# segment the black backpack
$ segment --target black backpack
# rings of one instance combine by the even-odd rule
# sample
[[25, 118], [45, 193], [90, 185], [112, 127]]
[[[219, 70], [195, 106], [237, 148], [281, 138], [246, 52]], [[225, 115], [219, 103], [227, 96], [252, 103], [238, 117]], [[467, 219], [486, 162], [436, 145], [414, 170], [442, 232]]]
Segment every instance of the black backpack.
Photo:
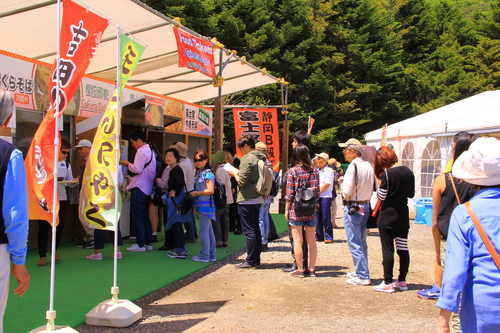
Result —
[[215, 204], [216, 209], [224, 209], [226, 205], [227, 201], [225, 184], [221, 182], [218, 178], [215, 177], [214, 186], [214, 192], [212, 196]]
[[274, 172], [273, 181], [272, 183], [271, 190], [269, 194], [271, 196], [275, 197], [278, 195], [279, 191], [279, 173], [275, 171]]
[[313, 189], [309, 187], [304, 183], [301, 183], [298, 187], [296, 191], [294, 199], [295, 205], [295, 212], [297, 216], [311, 216], [315, 214], [316, 210], [316, 197]]

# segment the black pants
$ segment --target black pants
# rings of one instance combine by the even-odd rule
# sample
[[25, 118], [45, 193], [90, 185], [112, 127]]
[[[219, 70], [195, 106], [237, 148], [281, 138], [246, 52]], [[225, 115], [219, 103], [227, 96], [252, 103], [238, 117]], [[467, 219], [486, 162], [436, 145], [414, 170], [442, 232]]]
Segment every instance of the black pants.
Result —
[[253, 266], [260, 265], [260, 258], [262, 243], [260, 228], [259, 223], [259, 216], [261, 204], [248, 205], [244, 205], [238, 204], [238, 210], [242, 226], [242, 230], [245, 235], [246, 239], [247, 249], [247, 255], [246, 262]]
[[238, 204], [234, 203], [229, 205], [229, 231], [242, 231], [242, 228], [240, 218], [238, 211]]
[[[38, 251], [40, 257], [46, 257], [47, 252], [48, 234], [52, 227], [47, 221], [43, 220], [38, 220]], [[59, 219], [59, 223], [56, 229], [56, 249], [58, 248], [64, 231], [64, 219], [67, 201], [59, 201], [59, 211], [58, 215]]]
[[395, 245], [396, 243], [396, 250], [399, 257], [399, 267], [400, 269], [398, 279], [400, 281], [406, 281], [406, 277], [408, 272], [410, 260], [408, 245], [408, 234], [409, 228], [404, 227], [402, 228], [395, 228], [390, 226], [384, 226], [382, 222], [379, 226], [379, 231], [382, 248], [383, 260], [384, 278], [385, 284], [392, 283], [393, 275]]

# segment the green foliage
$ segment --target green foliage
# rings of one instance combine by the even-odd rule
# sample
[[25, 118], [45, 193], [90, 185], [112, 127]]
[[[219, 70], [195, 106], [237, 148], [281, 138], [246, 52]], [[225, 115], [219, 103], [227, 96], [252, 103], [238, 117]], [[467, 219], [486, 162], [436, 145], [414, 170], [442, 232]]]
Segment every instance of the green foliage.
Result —
[[[474, 0], [150, 0], [145, 2], [169, 16], [179, 16], [187, 26], [205, 35], [216, 38], [230, 49], [235, 50], [257, 66], [266, 67], [272, 74], [289, 82], [289, 106], [290, 134], [299, 129], [306, 129], [309, 116], [316, 119], [312, 134], [312, 151], [327, 151], [333, 156], [341, 156], [337, 143], [352, 137], [362, 139], [364, 133], [379, 128], [386, 123], [390, 124], [487, 90], [500, 89], [500, 0], [484, 1]], [[281, 103], [280, 85], [273, 85], [225, 97], [226, 104], [261, 105]], [[228, 111], [225, 115], [225, 141], [232, 142], [232, 114]]]

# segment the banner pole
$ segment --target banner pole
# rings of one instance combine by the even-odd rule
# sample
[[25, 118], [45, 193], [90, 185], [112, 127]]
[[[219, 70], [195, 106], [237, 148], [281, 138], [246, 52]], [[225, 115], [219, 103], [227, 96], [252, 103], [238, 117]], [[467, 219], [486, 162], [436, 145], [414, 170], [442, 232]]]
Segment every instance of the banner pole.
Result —
[[[117, 25], [117, 48], [118, 52], [117, 61], [117, 75], [115, 92], [116, 94], [116, 106], [115, 115], [116, 119], [115, 146], [115, 156], [117, 164], [116, 169], [116, 174], [114, 194], [115, 202], [115, 218], [114, 245], [114, 266], [113, 285], [111, 289], [112, 300], [103, 301], [86, 314], [86, 324], [96, 326], [126, 327], [139, 320], [142, 316], [142, 309], [128, 300], [118, 299], [119, 289], [117, 285], [118, 247], [118, 233], [119, 229], [118, 212], [119, 192], [118, 188], [119, 164], [119, 145], [121, 122], [122, 92], [122, 78], [123, 68], [121, 47], [122, 39], [126, 41], [123, 37], [120, 25]], [[123, 61], [127, 61], [125, 56]]]
[[[52, 201], [53, 199], [52, 212], [52, 233], [51, 256], [50, 292], [49, 309], [46, 314], [47, 324], [47, 331], [55, 331], [55, 324], [56, 312], [54, 309], [54, 299], [55, 277], [55, 260], [57, 224], [57, 193], [58, 169], [57, 171], [59, 139], [58, 138], [58, 122], [57, 118], [60, 111], [60, 54], [61, 43], [60, 28], [59, 30], [56, 36], [57, 51], [56, 62], [56, 75], [57, 79], [56, 86], [55, 112], [54, 115], [55, 119], [54, 134], [54, 159], [53, 161], [54, 165], [53, 194]], [[58, 0], [57, 11], [57, 17], [58, 27], [61, 27], [61, 0]]]
[[[116, 121], [115, 150], [116, 161], [119, 161], [120, 153], [120, 140], [119, 142], [121, 127], [121, 117], [122, 95], [121, 74], [122, 70], [121, 59], [121, 30], [120, 25], [117, 25], [117, 98]], [[118, 303], [118, 299], [119, 289], [117, 285], [118, 251], [117, 252], [118, 244], [118, 232], [120, 225], [118, 215], [118, 195], [120, 195], [119, 191], [118, 176], [120, 164], [116, 162], [116, 171], [115, 202], [115, 217], [116, 225], [114, 235], [114, 265], [113, 286], [111, 292], [114, 305]]]

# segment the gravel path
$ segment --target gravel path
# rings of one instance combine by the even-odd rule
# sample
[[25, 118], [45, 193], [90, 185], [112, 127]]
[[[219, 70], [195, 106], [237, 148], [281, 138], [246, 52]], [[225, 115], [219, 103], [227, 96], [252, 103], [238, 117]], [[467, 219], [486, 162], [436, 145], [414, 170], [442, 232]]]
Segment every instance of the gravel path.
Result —
[[[409, 291], [390, 294], [375, 292], [371, 286], [352, 286], [345, 283], [345, 274], [354, 269], [343, 229], [334, 229], [335, 242], [331, 244], [318, 243], [318, 254], [317, 277], [300, 279], [292, 277], [280, 269], [291, 261], [289, 242], [286, 233], [278, 240], [269, 244], [269, 251], [262, 254], [262, 265], [260, 269], [242, 270], [233, 267], [245, 258], [244, 250], [211, 265], [205, 269], [134, 302], [143, 309], [143, 319], [130, 327], [120, 329], [82, 325], [75, 329], [81, 333], [90, 332], [234, 332], [300, 332], [304, 331], [321, 332], [435, 332], [438, 311], [434, 302], [417, 298], [415, 291], [429, 287], [433, 278], [432, 263], [433, 257], [432, 238], [429, 226], [412, 224], [409, 237], [411, 261], [408, 277]], [[382, 282], [381, 248], [378, 232], [372, 232], [368, 238], [369, 250], [369, 263], [373, 284]], [[337, 219], [337, 224], [342, 225], [342, 219]], [[396, 269], [397, 273], [398, 262], [396, 258]]]

